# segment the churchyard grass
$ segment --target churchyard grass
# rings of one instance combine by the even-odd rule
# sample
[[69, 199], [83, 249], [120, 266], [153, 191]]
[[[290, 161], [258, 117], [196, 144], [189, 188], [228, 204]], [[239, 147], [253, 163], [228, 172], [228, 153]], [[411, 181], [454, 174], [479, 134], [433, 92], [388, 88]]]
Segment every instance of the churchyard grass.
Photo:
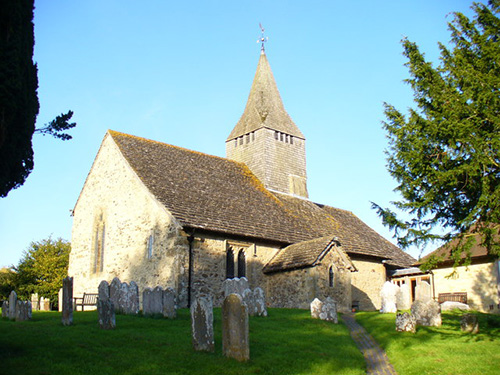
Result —
[[477, 313], [480, 327], [480, 334], [470, 334], [461, 332], [460, 326], [461, 312], [442, 312], [442, 319], [443, 323], [441, 327], [424, 327], [418, 326], [415, 334], [407, 332], [395, 332], [395, 314], [382, 314], [375, 312], [361, 312], [356, 314], [356, 320], [370, 333], [386, 352], [390, 361], [399, 375], [421, 375], [425, 374], [454, 375], [491, 375], [500, 373], [500, 316]]
[[52, 375], [61, 374], [149, 374], [239, 374], [334, 374], [359, 375], [364, 374], [366, 367], [363, 357], [351, 339], [347, 328], [343, 325], [312, 319], [308, 310], [282, 309], [270, 309], [268, 318], [250, 317], [250, 362], [242, 363], [222, 356], [221, 310], [215, 308], [215, 353], [193, 352], [191, 344], [190, 314], [186, 308], [178, 311], [178, 318], [174, 320], [146, 318], [141, 316], [116, 315], [117, 329], [108, 331], [98, 328], [96, 312], [74, 312], [74, 325], [64, 327], [61, 322], [61, 314], [56, 312], [33, 312], [33, 320], [25, 322], [14, 322], [4, 319], [0, 319], [0, 374], [48, 374]]

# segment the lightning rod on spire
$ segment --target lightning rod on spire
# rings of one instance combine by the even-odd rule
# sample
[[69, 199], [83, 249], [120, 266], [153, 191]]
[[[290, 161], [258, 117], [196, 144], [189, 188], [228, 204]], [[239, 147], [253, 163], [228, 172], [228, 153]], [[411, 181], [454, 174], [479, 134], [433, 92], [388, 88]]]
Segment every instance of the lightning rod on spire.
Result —
[[257, 41], [257, 43], [261, 42], [261, 52], [264, 52], [265, 50], [264, 43], [268, 41], [269, 38], [264, 36], [264, 34], [265, 30], [261, 24], [260, 22], [259, 25], [259, 26], [261, 30], [261, 36]]

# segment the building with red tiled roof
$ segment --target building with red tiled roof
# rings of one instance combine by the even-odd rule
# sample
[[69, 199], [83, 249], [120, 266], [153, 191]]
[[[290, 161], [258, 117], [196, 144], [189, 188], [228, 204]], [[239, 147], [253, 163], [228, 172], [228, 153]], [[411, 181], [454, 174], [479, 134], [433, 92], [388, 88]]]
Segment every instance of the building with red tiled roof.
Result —
[[380, 308], [380, 291], [389, 271], [411, 265], [415, 260], [371, 229], [351, 212], [315, 203], [308, 199], [305, 152], [305, 137], [286, 112], [265, 54], [262, 50], [257, 70], [243, 115], [226, 140], [226, 159], [114, 131], [107, 132], [75, 206], [69, 272], [74, 278], [75, 295], [96, 291], [100, 281], [118, 277], [123, 281], [135, 281], [141, 289], [157, 286], [170, 287], [177, 291], [179, 306], [187, 306], [199, 292], [212, 294], [216, 305], [222, 302], [222, 282], [229, 277], [247, 277], [251, 288], [262, 287], [267, 294], [269, 306], [307, 308], [314, 298], [324, 299], [329, 296], [338, 301], [340, 311], [348, 311], [353, 304], [364, 310]]

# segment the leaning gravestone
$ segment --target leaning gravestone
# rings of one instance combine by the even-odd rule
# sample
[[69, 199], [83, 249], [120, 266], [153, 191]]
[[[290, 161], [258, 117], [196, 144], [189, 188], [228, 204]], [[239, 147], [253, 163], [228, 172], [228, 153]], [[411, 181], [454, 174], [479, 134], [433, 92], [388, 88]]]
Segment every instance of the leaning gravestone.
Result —
[[410, 332], [415, 333], [416, 331], [416, 318], [407, 312], [403, 312], [405, 313], [399, 313], [397, 314], [395, 323], [396, 327], [396, 331], [403, 332]]
[[11, 291], [10, 295], [9, 296], [9, 311], [8, 315], [10, 320], [15, 320], [16, 316], [17, 300], [17, 294], [15, 291]]
[[30, 320], [32, 316], [32, 305], [30, 301], [22, 301], [18, 300], [17, 302], [16, 311], [16, 321], [23, 321]]
[[320, 315], [322, 306], [322, 301], [317, 298], [315, 298], [311, 303], [310, 305], [311, 317], [315, 319], [320, 319]]
[[415, 300], [417, 300], [425, 302], [432, 300], [432, 291], [431, 287], [429, 283], [425, 281], [422, 281], [416, 286], [415, 291]]
[[390, 281], [386, 281], [383, 286], [381, 292], [381, 308], [380, 313], [394, 313], [397, 311], [396, 302], [396, 298], [398, 287]]
[[265, 294], [262, 288], [258, 287], [254, 289], [253, 293], [254, 301], [255, 315], [257, 316], [261, 316], [266, 317], [267, 315], [267, 310], [266, 303]]
[[63, 307], [62, 312], [62, 324], [67, 326], [73, 324], [73, 277], [67, 277], [63, 279], [63, 298], [62, 303]]
[[327, 297], [323, 302], [321, 306], [321, 310], [319, 314], [319, 319], [327, 321], [331, 321], [337, 324], [338, 322], [337, 310], [336, 303], [331, 297]]
[[441, 326], [442, 322], [441, 317], [441, 309], [439, 303], [433, 300], [425, 302], [421, 300], [416, 300], [412, 305], [411, 309], [411, 313], [415, 318], [418, 325], [425, 326], [433, 326], [437, 327]]
[[175, 319], [176, 317], [176, 299], [175, 292], [172, 288], [168, 287], [163, 291], [162, 304], [162, 310], [163, 316], [169, 319]]
[[2, 306], [2, 318], [8, 318], [9, 316], [9, 306], [8, 301], [3, 301]]
[[464, 332], [476, 334], [479, 332], [479, 325], [477, 317], [477, 316], [478, 315], [467, 313], [462, 316], [461, 321], [461, 330]]
[[197, 351], [202, 351], [213, 352], [214, 350], [213, 313], [213, 305], [211, 297], [207, 296], [199, 295], [195, 300], [190, 309], [191, 317], [192, 339], [193, 348]]
[[249, 360], [250, 355], [249, 348], [249, 336], [248, 313], [247, 308], [239, 294], [231, 294], [225, 298], [222, 308], [222, 318], [223, 354], [228, 357], [233, 358], [241, 362]]
[[121, 288], [122, 284], [118, 277], [114, 277], [110, 284], [109, 291], [109, 297], [115, 309], [116, 314], [117, 313], [121, 313], [120, 308], [120, 303], [119, 299], [120, 299]]
[[108, 329], [113, 329], [116, 327], [116, 323], [114, 307], [112, 301], [108, 299], [103, 300], [99, 299], [97, 305], [99, 325], [101, 329], [110, 330]]

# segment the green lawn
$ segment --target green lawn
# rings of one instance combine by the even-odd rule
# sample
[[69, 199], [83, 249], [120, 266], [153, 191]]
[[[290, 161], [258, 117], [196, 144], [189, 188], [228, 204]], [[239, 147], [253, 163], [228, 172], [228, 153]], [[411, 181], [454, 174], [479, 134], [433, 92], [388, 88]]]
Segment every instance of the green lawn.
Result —
[[487, 375], [500, 374], [500, 317], [478, 313], [480, 328], [480, 333], [476, 335], [462, 333], [460, 329], [460, 312], [446, 312], [442, 314], [443, 325], [439, 328], [431, 327], [418, 327], [416, 334], [395, 331], [395, 314], [385, 314], [360, 312], [356, 314], [356, 319], [375, 339], [384, 349], [399, 375], [421, 375], [428, 374], [451, 375]]
[[60, 312], [33, 312], [33, 320], [25, 322], [12, 322], [5, 319], [0, 319], [0, 374], [35, 374], [39, 375], [72, 374], [163, 374], [308, 374], [364, 374], [366, 366], [362, 356], [351, 339], [345, 326], [312, 319], [308, 310], [269, 309], [269, 318], [250, 318], [250, 362], [240, 363], [222, 356], [220, 308], [215, 310], [215, 333], [216, 353], [193, 352], [191, 345], [189, 310], [179, 310], [177, 320], [152, 319], [139, 316], [116, 316], [117, 328], [112, 331], [105, 331], [98, 328], [96, 312], [74, 312], [74, 326], [62, 327]]

